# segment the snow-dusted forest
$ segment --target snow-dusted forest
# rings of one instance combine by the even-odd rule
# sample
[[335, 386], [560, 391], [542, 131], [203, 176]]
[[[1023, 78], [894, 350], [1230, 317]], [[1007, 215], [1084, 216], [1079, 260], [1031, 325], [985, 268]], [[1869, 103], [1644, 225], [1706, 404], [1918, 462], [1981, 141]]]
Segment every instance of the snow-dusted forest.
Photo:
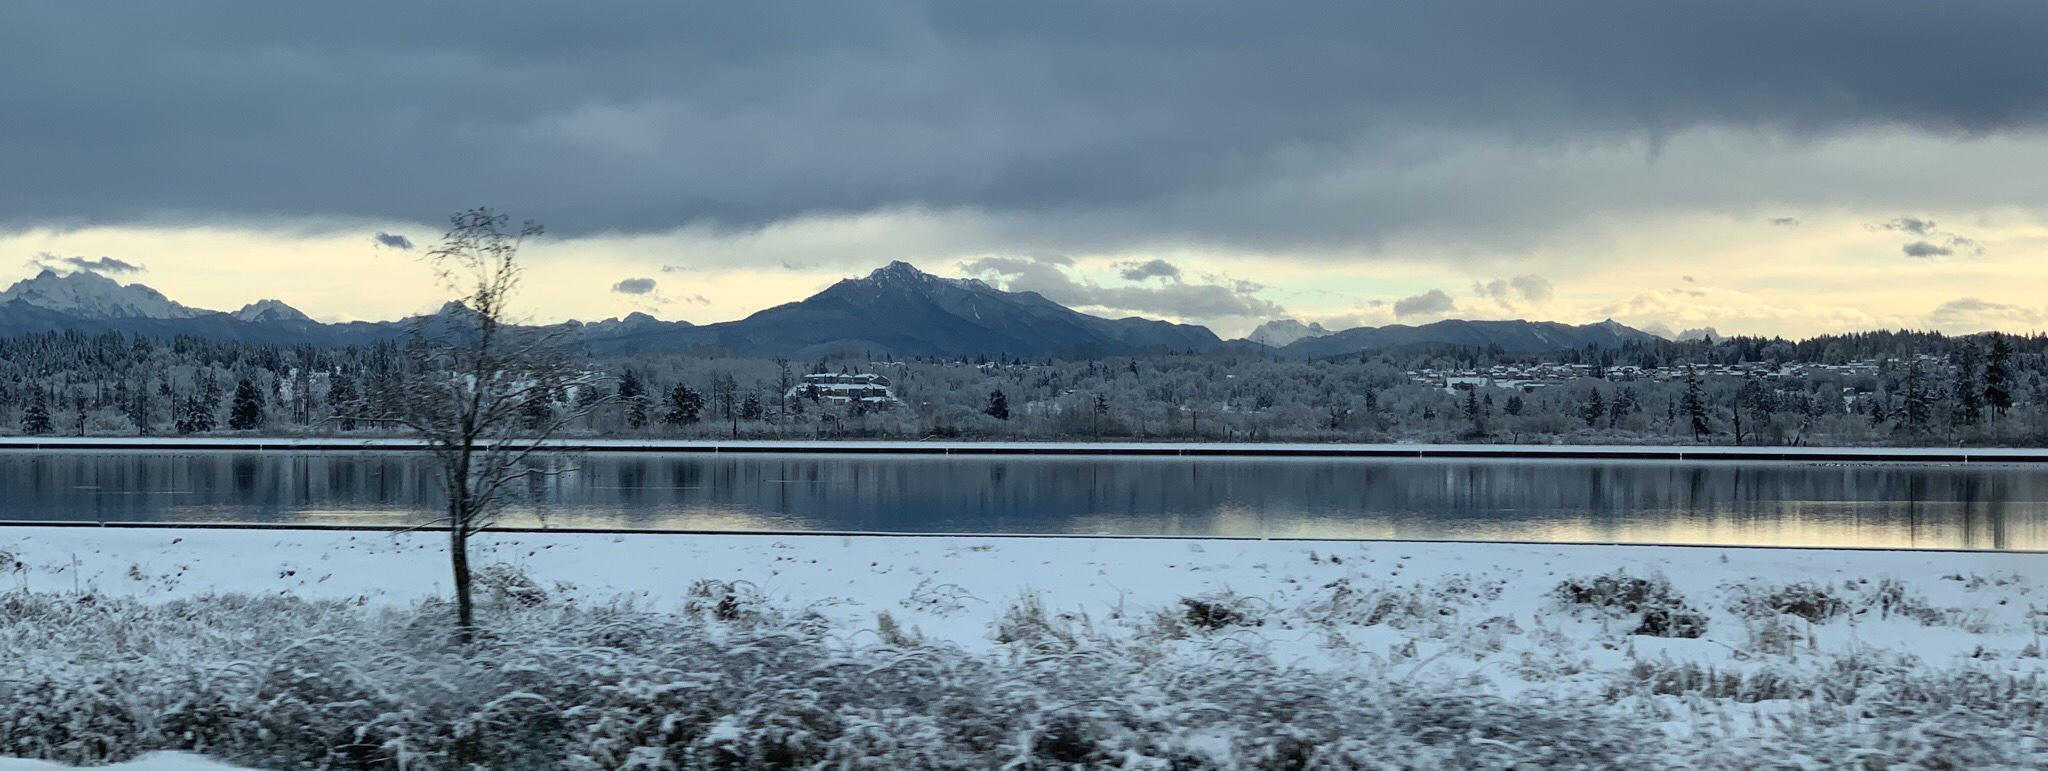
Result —
[[1566, 768], [2035, 768], [2047, 761], [2048, 693], [2040, 641], [2048, 626], [2035, 555], [1476, 544], [1081, 539], [700, 537], [558, 533], [492, 534], [479, 541], [482, 635], [468, 650], [450, 644], [441, 535], [338, 532], [35, 528], [0, 532], [0, 744], [0, 753], [95, 764], [157, 750], [187, 750], [258, 768], [386, 769], [1097, 768], [1169, 769]]
[[[1810, 445], [2040, 445], [2048, 442], [2048, 337], [1873, 333], [1792, 342], [1747, 338], [1570, 351], [1539, 358], [1467, 350], [1370, 354], [1315, 360], [1283, 359], [1256, 351], [1083, 360], [895, 360], [852, 352], [818, 361], [734, 359], [712, 352], [582, 360], [600, 385], [565, 387], [527, 408], [537, 421], [581, 404], [597, 407], [569, 429], [578, 435], [633, 437], [1064, 439]], [[90, 435], [191, 434], [327, 435], [387, 433], [407, 364], [399, 344], [326, 349], [109, 335], [43, 334], [0, 340], [0, 434]], [[877, 374], [889, 379], [889, 399], [837, 402], [803, 386], [806, 374]]]

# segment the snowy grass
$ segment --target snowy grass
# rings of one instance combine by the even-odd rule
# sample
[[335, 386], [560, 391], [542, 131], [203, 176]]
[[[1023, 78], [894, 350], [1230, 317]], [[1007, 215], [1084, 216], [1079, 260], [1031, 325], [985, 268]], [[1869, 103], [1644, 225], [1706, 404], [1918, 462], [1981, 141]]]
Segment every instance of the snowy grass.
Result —
[[0, 533], [0, 700], [0, 753], [80, 764], [127, 760], [155, 750], [187, 750], [254, 768], [1205, 768], [1838, 767], [2033, 768], [2048, 763], [2048, 680], [2039, 640], [2048, 618], [2032, 579], [2047, 558], [2023, 555], [1362, 543], [520, 535], [489, 535], [484, 641], [468, 651], [447, 645], [448, 607], [430, 597], [440, 565], [434, 535], [30, 529]]

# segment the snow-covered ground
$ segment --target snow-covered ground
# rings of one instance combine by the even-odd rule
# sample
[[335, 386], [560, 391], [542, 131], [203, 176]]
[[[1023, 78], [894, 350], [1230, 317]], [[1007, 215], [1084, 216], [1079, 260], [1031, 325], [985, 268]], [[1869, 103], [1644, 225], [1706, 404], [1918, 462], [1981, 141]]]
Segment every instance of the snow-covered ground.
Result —
[[[629, 612], [704, 645], [690, 660], [666, 662], [602, 697], [658, 700], [705, 678], [760, 677], [727, 672], [703, 660], [773, 645], [805, 646], [808, 665], [906, 677], [839, 695], [813, 681], [782, 694], [774, 707], [752, 704], [700, 716], [703, 730], [622, 732], [598, 707], [564, 713], [617, 740], [593, 744], [570, 767], [608, 767], [637, 757], [650, 769], [745, 745], [759, 758], [868, 754], [891, 759], [876, 767], [1047, 766], [1062, 757], [1107, 766], [1257, 768], [1299, 760], [1329, 768], [1588, 765], [1594, 767], [2035, 767], [2048, 763], [2048, 555], [1400, 542], [485, 534], [479, 540], [486, 629], [503, 629], [520, 656], [559, 643], [535, 631], [580, 612]], [[299, 622], [320, 627], [305, 633], [326, 640], [359, 625], [370, 642], [424, 634], [438, 606], [419, 601], [447, 593], [444, 534], [23, 528], [0, 531], [0, 587], [32, 598], [89, 598], [103, 608], [80, 619], [76, 601], [0, 610], [0, 650], [91, 646], [107, 634], [200, 682], [246, 676], [292, 657], [291, 640], [262, 642]], [[119, 688], [91, 657], [28, 656], [0, 671], [0, 701], [20, 705], [24, 688]], [[222, 593], [288, 597], [328, 609], [286, 624], [234, 600], [253, 631], [216, 630]], [[562, 655], [615, 677], [617, 650]], [[220, 738], [209, 752], [242, 761], [257, 757]], [[903, 737], [928, 735], [929, 755], [915, 755]], [[222, 636], [207, 643], [166, 640], [178, 633]], [[973, 706], [947, 701], [948, 688], [971, 692]], [[526, 697], [512, 685], [492, 705]], [[397, 654], [363, 659], [371, 670]], [[808, 708], [782, 703], [806, 692]]]

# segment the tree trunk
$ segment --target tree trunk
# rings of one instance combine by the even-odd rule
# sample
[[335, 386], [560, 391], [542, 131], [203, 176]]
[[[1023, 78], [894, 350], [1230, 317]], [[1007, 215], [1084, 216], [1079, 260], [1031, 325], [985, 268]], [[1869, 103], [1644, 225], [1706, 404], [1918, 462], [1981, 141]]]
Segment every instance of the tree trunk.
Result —
[[474, 614], [471, 585], [471, 579], [467, 551], [468, 524], [460, 502], [451, 502], [450, 554], [457, 608], [457, 617], [456, 639], [458, 644], [465, 647], [472, 643], [474, 638]]

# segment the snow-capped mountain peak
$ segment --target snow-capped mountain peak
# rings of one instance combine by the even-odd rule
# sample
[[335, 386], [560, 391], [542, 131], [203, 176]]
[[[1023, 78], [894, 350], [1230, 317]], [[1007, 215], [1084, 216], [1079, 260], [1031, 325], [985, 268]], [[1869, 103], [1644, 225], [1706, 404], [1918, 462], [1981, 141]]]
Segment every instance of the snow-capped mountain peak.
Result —
[[1282, 347], [1302, 339], [1327, 336], [1332, 333], [1317, 322], [1311, 322], [1305, 325], [1296, 319], [1278, 319], [1263, 323], [1253, 330], [1247, 338], [1253, 342], [1277, 348]]
[[272, 299], [264, 299], [247, 305], [232, 314], [237, 319], [248, 322], [261, 323], [294, 322], [312, 322], [311, 318], [305, 314], [278, 300]]
[[0, 304], [16, 301], [79, 318], [97, 320], [131, 318], [174, 319], [192, 318], [207, 313], [172, 301], [156, 290], [141, 284], [122, 285], [110, 278], [87, 271], [62, 274], [46, 269], [33, 278], [18, 282], [0, 294]]
[[870, 272], [865, 278], [841, 280], [840, 284], [847, 288], [858, 288], [870, 292], [905, 291], [917, 294], [928, 294], [939, 287], [950, 287], [980, 293], [998, 292], [995, 288], [980, 279], [940, 277], [923, 271], [908, 262], [897, 260]]

